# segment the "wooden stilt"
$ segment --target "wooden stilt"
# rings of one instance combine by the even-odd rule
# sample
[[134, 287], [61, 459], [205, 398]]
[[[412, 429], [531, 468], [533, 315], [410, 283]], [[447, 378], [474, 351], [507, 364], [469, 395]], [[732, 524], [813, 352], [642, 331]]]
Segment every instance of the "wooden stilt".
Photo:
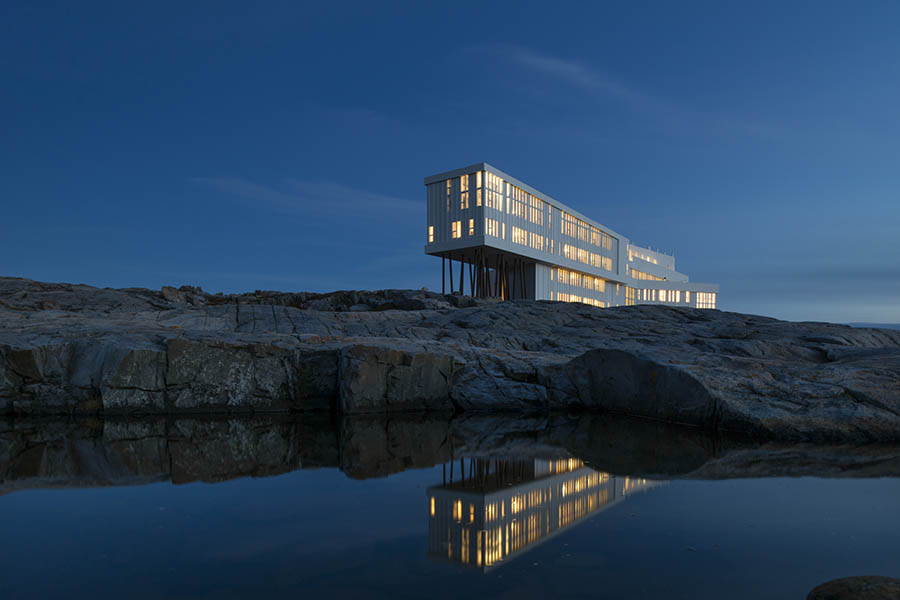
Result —
[[454, 286], [453, 271], [453, 263], [452, 252], [449, 255], [449, 275], [450, 293], [452, 294], [455, 290]]
[[525, 264], [523, 260], [520, 260], [520, 270], [521, 292], [521, 298], [524, 299], [526, 298], [527, 289], [525, 276], [526, 272], [525, 268]]
[[446, 293], [445, 279], [446, 263], [445, 258], [442, 254], [442, 294]]

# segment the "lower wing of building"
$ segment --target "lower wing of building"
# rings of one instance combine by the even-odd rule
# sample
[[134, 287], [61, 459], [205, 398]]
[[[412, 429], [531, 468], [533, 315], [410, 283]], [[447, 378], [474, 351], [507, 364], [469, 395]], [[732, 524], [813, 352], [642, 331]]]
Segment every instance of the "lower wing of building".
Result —
[[629, 239], [602, 225], [486, 163], [477, 164], [425, 178], [427, 194], [426, 254], [442, 257], [442, 290], [482, 297], [580, 302], [601, 307], [641, 304], [661, 304], [702, 308], [716, 308], [718, 284], [689, 282], [688, 276], [675, 270], [674, 256], [632, 244]]

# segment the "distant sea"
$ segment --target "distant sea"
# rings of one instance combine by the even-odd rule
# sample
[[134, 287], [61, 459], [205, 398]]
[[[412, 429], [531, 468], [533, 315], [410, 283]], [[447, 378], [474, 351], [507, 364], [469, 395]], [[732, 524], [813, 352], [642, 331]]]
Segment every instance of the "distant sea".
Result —
[[853, 327], [866, 328], [876, 328], [895, 329], [900, 330], [900, 323], [849, 323], [849, 325]]

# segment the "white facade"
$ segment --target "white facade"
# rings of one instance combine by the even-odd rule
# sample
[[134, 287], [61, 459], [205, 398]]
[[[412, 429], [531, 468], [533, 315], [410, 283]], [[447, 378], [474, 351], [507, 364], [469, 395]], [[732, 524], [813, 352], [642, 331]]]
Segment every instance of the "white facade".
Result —
[[675, 270], [675, 257], [632, 244], [628, 238], [598, 223], [486, 163], [477, 164], [424, 178], [427, 192], [426, 254], [442, 257], [444, 288], [479, 296], [581, 302], [602, 307], [637, 304], [661, 304], [702, 308], [716, 308], [718, 285], [691, 283], [686, 275]]

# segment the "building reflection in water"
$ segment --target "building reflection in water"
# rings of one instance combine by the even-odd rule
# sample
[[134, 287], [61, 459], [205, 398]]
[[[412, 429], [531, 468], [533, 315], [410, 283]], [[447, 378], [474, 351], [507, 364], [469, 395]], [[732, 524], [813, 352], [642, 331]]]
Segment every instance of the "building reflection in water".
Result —
[[452, 462], [444, 466], [444, 480], [442, 484], [428, 488], [429, 556], [488, 571], [513, 558], [591, 515], [620, 501], [632, 493], [652, 487], [661, 483], [640, 478], [618, 477], [591, 469], [580, 460], [572, 458], [549, 460], [538, 459], [520, 460], [470, 458]]

